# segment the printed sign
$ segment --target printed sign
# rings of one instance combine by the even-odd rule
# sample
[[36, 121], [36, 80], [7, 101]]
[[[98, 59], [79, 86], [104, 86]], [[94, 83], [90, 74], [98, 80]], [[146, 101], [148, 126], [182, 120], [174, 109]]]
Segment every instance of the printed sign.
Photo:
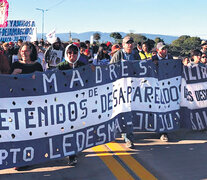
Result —
[[17, 39], [21, 39], [24, 41], [32, 41], [37, 39], [37, 34], [36, 30], [35, 23], [34, 21], [20, 20], [9, 20], [7, 26], [3, 28], [0, 28], [0, 41], [11, 42], [9, 41], [15, 42], [19, 40]]
[[51, 50], [50, 54], [51, 52], [50, 58], [51, 56], [50, 65], [51, 66], [55, 66], [56, 68], [57, 64], [59, 64], [61, 62], [63, 57], [62, 58], [63, 52], [62, 50], [56, 50], [55, 49]]

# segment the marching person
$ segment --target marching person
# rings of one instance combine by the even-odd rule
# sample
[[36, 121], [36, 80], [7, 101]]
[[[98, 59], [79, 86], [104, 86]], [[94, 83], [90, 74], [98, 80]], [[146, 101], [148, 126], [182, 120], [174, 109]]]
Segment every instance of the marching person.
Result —
[[[70, 44], [66, 47], [65, 52], [65, 61], [64, 61], [59, 64], [58, 64], [57, 68], [60, 70], [67, 70], [77, 68], [81, 66], [84, 66], [85, 64], [83, 62], [79, 61], [80, 55], [79, 48], [74, 44]], [[77, 163], [77, 155], [73, 155], [69, 156], [69, 163], [67, 163], [71, 166], [76, 165]]]
[[194, 64], [198, 64], [200, 62], [202, 53], [199, 49], [194, 49], [196, 50], [192, 50], [191, 53], [191, 57], [190, 62], [191, 60], [191, 65]]
[[[62, 60], [64, 53], [64, 48], [61, 41], [59, 37], [56, 37], [55, 42], [50, 46], [49, 47], [45, 52], [44, 57], [44, 59], [47, 64], [47, 69], [52, 69], [56, 68], [57, 64], [59, 64]], [[56, 55], [55, 60], [54, 58], [55, 53], [57, 56], [57, 52], [60, 52], [61, 58], [60, 56], [58, 60]]]
[[132, 37], [128, 36], [124, 37], [123, 40], [122, 45], [123, 49], [121, 49], [114, 54], [110, 62], [111, 63], [115, 63], [121, 61], [122, 59], [125, 60], [140, 60], [140, 58], [139, 54], [134, 51], [133, 50], [134, 45], [134, 41]]
[[[24, 42], [19, 49], [18, 56], [19, 61], [14, 62], [12, 65], [11, 70], [12, 74], [16, 75], [17, 74], [27, 74], [32, 73], [36, 71], [40, 71], [41, 72], [43, 71], [42, 67], [40, 63], [36, 62], [37, 58], [38, 58], [37, 53], [36, 47], [31, 43], [29, 42]], [[15, 167], [15, 170], [22, 171], [20, 170], [24, 170], [29, 167], [27, 166], [23, 166], [19, 167]]]
[[[137, 51], [133, 51], [134, 43], [133, 37], [127, 36], [123, 38], [122, 45], [123, 49], [118, 50], [113, 56], [110, 62], [110, 63], [114, 63], [119, 62], [123, 60], [140, 60], [140, 57], [138, 53], [135, 52]], [[122, 136], [123, 136], [126, 143], [126, 146], [130, 148], [134, 148], [134, 137], [133, 133], [123, 133]]]
[[93, 60], [93, 64], [96, 65], [105, 65], [109, 64], [110, 60], [110, 57], [108, 53], [107, 45], [103, 43], [99, 46], [99, 47], [98, 51]]
[[65, 61], [62, 62], [58, 64], [57, 68], [60, 70], [65, 70], [72, 69], [85, 65], [83, 62], [79, 61], [80, 55], [79, 48], [74, 44], [70, 44], [66, 47], [65, 52]]
[[12, 62], [11, 70], [12, 74], [27, 74], [32, 73], [36, 71], [38, 71], [42, 72], [43, 70], [42, 65], [40, 63], [36, 62], [37, 58], [38, 58], [37, 53], [36, 47], [31, 43], [29, 42], [24, 42], [20, 48], [19, 47], [18, 58], [20, 60], [13, 63]]
[[[173, 59], [172, 55], [168, 53], [167, 47], [166, 46], [163, 42], [159, 42], [159, 44], [158, 42], [156, 48], [157, 54], [154, 56], [152, 56], [152, 61], [157, 65], [158, 65], [158, 61], [163, 60]], [[166, 133], [160, 133], [160, 140], [164, 142], [168, 142], [168, 134]]]
[[170, 53], [169, 55], [166, 45], [162, 42], [158, 42], [160, 43], [157, 43], [156, 49], [157, 53], [155, 56], [152, 56], [152, 60], [156, 63], [154, 64], [158, 64], [158, 61], [161, 60], [173, 59], [173, 57]]
[[139, 52], [140, 57], [142, 60], [147, 59], [151, 59], [152, 58], [152, 54], [149, 50], [149, 46], [147, 42], [143, 42], [142, 45], [142, 51]]
[[113, 56], [117, 51], [121, 49], [122, 48], [118, 45], [120, 44], [114, 44], [111, 49], [112, 50], [109, 54], [112, 58]]

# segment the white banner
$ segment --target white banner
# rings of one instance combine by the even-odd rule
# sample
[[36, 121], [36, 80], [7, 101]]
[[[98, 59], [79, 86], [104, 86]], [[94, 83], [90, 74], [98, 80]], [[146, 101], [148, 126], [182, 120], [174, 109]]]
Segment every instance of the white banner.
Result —
[[17, 39], [21, 39], [24, 41], [33, 41], [37, 40], [37, 31], [35, 26], [35, 22], [30, 20], [9, 20], [7, 26], [8, 27], [0, 28], [0, 41], [11, 42], [15, 42], [19, 40]]

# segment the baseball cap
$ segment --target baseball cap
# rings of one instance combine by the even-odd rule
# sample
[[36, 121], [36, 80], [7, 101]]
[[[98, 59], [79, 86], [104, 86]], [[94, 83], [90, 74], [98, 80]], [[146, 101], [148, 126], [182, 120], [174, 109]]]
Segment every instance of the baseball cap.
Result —
[[130, 42], [134, 42], [133, 38], [129, 36], [125, 36], [127, 37], [124, 37], [123, 42], [128, 43], [126, 42], [132, 41]]
[[118, 51], [120, 49], [121, 49], [119, 45], [118, 44], [114, 44], [111, 49], [112, 49], [111, 54], [110, 52], [111, 55]]
[[156, 48], [160, 50], [164, 48], [165, 47], [167, 46], [162, 42], [161, 42], [157, 43], [157, 44]]
[[201, 42], [201, 46], [207, 45], [207, 41], [203, 40]]

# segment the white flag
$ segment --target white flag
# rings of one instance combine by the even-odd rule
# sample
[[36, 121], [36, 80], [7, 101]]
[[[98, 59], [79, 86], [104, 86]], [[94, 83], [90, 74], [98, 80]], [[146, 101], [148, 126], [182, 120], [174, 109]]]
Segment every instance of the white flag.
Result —
[[54, 29], [51, 31], [47, 34], [46, 33], [47, 41], [52, 44], [56, 41], [56, 29]]

